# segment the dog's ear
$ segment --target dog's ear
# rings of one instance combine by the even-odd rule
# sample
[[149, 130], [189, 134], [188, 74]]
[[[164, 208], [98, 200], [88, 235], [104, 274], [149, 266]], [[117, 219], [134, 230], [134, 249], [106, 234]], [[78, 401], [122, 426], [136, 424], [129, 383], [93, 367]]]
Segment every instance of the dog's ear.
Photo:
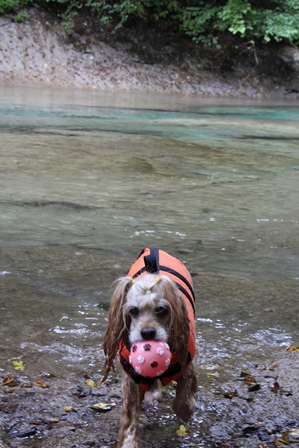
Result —
[[164, 293], [165, 298], [167, 299], [171, 306], [172, 312], [172, 323], [170, 339], [171, 339], [171, 344], [173, 349], [176, 353], [179, 359], [180, 364], [185, 365], [187, 361], [187, 348], [190, 331], [190, 325], [187, 307], [185, 301], [175, 284], [167, 278], [164, 277], [163, 283]]
[[179, 359], [180, 364], [183, 366], [186, 364], [187, 360], [188, 351], [187, 349], [190, 331], [190, 325], [187, 308], [184, 300], [180, 293], [177, 294], [180, 298], [180, 302], [174, 310], [174, 315], [172, 329], [173, 327], [173, 339], [174, 349]]
[[120, 341], [125, 338], [125, 333], [127, 330], [126, 322], [124, 321], [123, 310], [126, 299], [127, 292], [132, 283], [132, 277], [123, 277], [118, 280], [112, 297], [108, 318], [108, 323], [104, 338], [104, 352], [106, 356], [105, 365], [104, 377], [103, 381], [107, 378], [109, 371], [114, 368], [113, 362], [118, 350]]

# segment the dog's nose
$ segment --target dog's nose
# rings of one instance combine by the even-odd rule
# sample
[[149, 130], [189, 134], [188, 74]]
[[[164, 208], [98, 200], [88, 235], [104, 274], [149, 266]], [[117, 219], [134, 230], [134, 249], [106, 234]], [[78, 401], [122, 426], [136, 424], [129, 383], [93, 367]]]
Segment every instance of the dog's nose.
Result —
[[144, 327], [141, 331], [141, 335], [144, 340], [152, 340], [154, 339], [156, 335], [156, 331], [155, 328], [151, 327]]

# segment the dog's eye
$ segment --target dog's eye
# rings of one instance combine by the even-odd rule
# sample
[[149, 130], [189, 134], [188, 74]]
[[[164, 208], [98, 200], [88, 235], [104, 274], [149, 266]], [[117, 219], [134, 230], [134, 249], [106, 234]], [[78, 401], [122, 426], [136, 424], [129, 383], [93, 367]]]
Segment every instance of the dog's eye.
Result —
[[129, 313], [133, 316], [135, 317], [139, 315], [139, 308], [137, 307], [132, 307], [131, 309], [130, 307]]
[[158, 306], [160, 307], [157, 307], [155, 311], [156, 311], [156, 314], [160, 317], [165, 316], [168, 312], [168, 308], [163, 306]]

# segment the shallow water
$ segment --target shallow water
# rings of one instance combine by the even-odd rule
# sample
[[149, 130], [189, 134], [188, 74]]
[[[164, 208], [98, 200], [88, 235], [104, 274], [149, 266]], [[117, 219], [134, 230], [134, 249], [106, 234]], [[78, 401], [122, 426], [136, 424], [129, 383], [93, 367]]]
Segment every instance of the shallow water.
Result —
[[85, 371], [101, 372], [103, 361], [101, 345], [113, 280], [124, 274], [144, 246], [159, 247], [184, 261], [194, 277], [197, 305], [200, 383], [204, 386], [207, 370], [228, 375], [246, 362], [266, 360], [281, 348], [298, 342], [298, 291], [299, 203], [298, 199], [299, 151], [299, 106], [287, 101], [278, 103], [210, 101], [192, 97], [94, 93], [83, 91], [38, 90], [9, 88], [0, 90], [0, 139], [1, 173], [0, 182], [1, 250], [0, 283], [1, 287], [0, 372], [10, 370], [10, 360], [19, 357], [26, 361], [29, 373], [36, 374], [45, 369], [61, 377], [76, 376]]

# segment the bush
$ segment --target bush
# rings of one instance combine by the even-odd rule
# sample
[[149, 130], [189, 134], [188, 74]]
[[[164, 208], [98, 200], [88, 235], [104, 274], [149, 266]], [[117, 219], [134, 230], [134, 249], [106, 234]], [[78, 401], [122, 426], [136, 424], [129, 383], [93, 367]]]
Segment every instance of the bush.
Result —
[[18, 13], [15, 20], [16, 20], [17, 23], [23, 23], [27, 21], [28, 19], [28, 14], [27, 16], [26, 12], [22, 11]]
[[32, 0], [0, 0], [0, 15], [5, 13], [10, 12], [28, 4], [31, 3]]
[[263, 7], [263, 2], [255, 2], [251, 0], [229, 0], [224, 4], [220, 1], [210, 3], [205, 1], [197, 1], [197, 6], [189, 7], [185, 8], [182, 15], [181, 24], [181, 29], [196, 41], [206, 41], [215, 42], [218, 33], [227, 32], [239, 35], [246, 40], [261, 41], [265, 43], [272, 41], [280, 42], [284, 41], [296, 46], [299, 45], [299, 0], [292, 0], [265, 2], [265, 7]]
[[[239, 36], [247, 41], [268, 43], [274, 41], [279, 42], [283, 41], [296, 46], [299, 46], [299, 0], [113, 0], [41, 0], [51, 4], [51, 9], [56, 11], [63, 21], [65, 26], [71, 27], [75, 18], [84, 12], [95, 18], [101, 23], [113, 25], [115, 29], [125, 26], [140, 24], [144, 26], [155, 26], [159, 27], [163, 24], [171, 25], [174, 32], [180, 30], [196, 42], [201, 41], [210, 44], [217, 44], [219, 36], [223, 33], [229, 33]], [[9, 11], [33, 0], [0, 0], [0, 14]]]
[[0, 0], [0, 14], [3, 14], [14, 9], [17, 5], [18, 4], [18, 0]]

